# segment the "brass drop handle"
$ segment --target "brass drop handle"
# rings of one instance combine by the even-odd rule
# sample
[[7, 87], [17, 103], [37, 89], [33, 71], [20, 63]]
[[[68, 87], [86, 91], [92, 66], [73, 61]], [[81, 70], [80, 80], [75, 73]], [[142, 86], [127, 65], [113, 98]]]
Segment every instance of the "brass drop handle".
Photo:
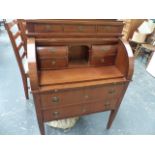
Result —
[[53, 47], [50, 47], [48, 50], [48, 52], [55, 52], [57, 50]]
[[53, 59], [51, 62], [52, 65], [55, 65], [56, 63], [55, 59], [54, 61]]
[[105, 101], [105, 106], [109, 106], [110, 105], [110, 101]]
[[102, 62], [100, 63], [104, 63], [105, 61], [103, 57], [100, 61]]
[[86, 109], [84, 107], [82, 110], [82, 113], [85, 113], [86, 111]]
[[78, 30], [81, 31], [83, 30], [83, 26], [78, 26]]
[[58, 104], [60, 100], [59, 97], [54, 96], [53, 98], [52, 96], [52, 103], [57, 104]]
[[109, 94], [113, 94], [117, 92], [113, 89], [108, 92]]
[[48, 30], [49, 30], [53, 27], [51, 25], [47, 25], [46, 28]]
[[53, 112], [53, 116], [56, 118], [58, 118], [60, 114], [58, 111], [54, 111], [56, 112]]
[[87, 99], [89, 98], [89, 95], [86, 95], [84, 96], [86, 100]]

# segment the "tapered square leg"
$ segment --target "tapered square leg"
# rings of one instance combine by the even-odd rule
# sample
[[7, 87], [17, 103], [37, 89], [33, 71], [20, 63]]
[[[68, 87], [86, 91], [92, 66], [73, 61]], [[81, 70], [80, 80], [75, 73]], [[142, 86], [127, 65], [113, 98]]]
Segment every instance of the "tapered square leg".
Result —
[[113, 120], [114, 120], [118, 110], [112, 110], [110, 114], [109, 119], [107, 125], [107, 129], [110, 129], [111, 125], [112, 127]]

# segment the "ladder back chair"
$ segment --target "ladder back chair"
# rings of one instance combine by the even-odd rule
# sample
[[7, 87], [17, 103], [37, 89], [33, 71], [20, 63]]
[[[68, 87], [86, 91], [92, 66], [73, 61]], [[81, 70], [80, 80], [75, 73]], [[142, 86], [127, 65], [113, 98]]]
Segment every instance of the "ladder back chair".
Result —
[[27, 57], [26, 44], [23, 39], [24, 37], [23, 38], [23, 33], [22, 33], [20, 25], [21, 23], [19, 24], [18, 20], [14, 20], [10, 22], [6, 22], [5, 25], [5, 27], [7, 31], [13, 48], [14, 52], [18, 65], [21, 75], [24, 88], [25, 95], [26, 99], [29, 99], [28, 90], [28, 72]]

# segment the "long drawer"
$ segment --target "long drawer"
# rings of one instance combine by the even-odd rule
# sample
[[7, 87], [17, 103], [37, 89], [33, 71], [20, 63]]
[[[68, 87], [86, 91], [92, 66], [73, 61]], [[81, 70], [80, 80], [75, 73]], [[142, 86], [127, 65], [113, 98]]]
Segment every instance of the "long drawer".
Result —
[[117, 85], [111, 84], [112, 85], [98, 86], [92, 87], [94, 86], [82, 88], [77, 89], [61, 90], [57, 90], [50, 92], [39, 95], [41, 96], [41, 107], [45, 109], [50, 107], [55, 108], [64, 107], [64, 106], [80, 104], [80, 103], [84, 103], [98, 101], [105, 101], [105, 99], [109, 100], [116, 99], [120, 96], [123, 90], [124, 86], [124, 84], [115, 84]]
[[104, 111], [111, 110], [115, 109], [117, 101], [118, 100], [114, 99], [110, 101], [104, 100], [106, 101], [101, 101], [93, 102], [77, 105], [64, 107], [62, 108], [51, 109], [45, 110], [43, 112], [43, 117], [44, 121], [58, 120], [61, 119], [77, 116], [93, 113], [100, 112]]

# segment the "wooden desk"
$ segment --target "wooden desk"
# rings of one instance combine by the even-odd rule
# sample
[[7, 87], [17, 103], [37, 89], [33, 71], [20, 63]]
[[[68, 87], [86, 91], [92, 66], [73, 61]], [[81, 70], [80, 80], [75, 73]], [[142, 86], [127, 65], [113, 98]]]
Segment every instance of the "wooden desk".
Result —
[[118, 110], [123, 97], [130, 81], [131, 81], [133, 72], [133, 56], [132, 51], [128, 43], [122, 40], [121, 40], [123, 24], [121, 21], [111, 20], [27, 20], [28, 52], [29, 72], [31, 87], [35, 103], [36, 112], [41, 133], [41, 134], [45, 134], [44, 126], [44, 122], [78, 116], [110, 110], [111, 112], [107, 126], [107, 128], [110, 128]]

